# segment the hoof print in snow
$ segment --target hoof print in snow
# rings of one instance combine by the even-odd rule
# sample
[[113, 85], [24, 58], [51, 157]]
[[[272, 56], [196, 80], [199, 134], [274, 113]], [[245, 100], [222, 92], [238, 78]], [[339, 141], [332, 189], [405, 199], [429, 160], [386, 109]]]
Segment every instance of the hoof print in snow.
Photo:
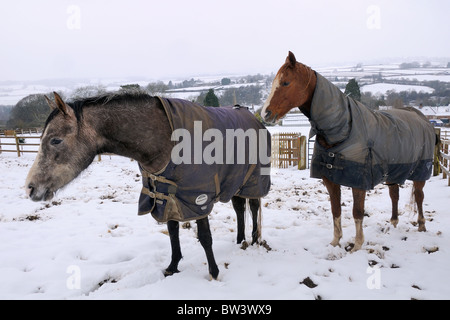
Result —
[[108, 283], [117, 283], [118, 281], [119, 280], [109, 277], [108, 278], [103, 280], [98, 283], [98, 288], [96, 289], [98, 289], [104, 285]]
[[423, 248], [425, 252], [427, 252], [429, 254], [434, 253], [438, 251], [439, 251], [439, 247], [435, 246], [431, 247], [425, 247]]
[[267, 252], [268, 252], [272, 250], [272, 249], [268, 244], [266, 240], [264, 240], [259, 244], [267, 250]]
[[313, 282], [309, 277], [305, 278], [302, 282], [299, 283], [304, 285], [311, 289], [317, 287], [318, 285]]

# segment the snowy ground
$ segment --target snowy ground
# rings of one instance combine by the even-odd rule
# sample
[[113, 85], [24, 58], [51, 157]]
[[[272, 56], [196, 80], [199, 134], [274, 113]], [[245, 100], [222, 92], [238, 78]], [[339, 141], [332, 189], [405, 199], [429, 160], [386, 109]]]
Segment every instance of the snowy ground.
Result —
[[450, 190], [442, 176], [432, 178], [425, 188], [425, 212], [427, 233], [419, 233], [412, 223], [418, 219], [411, 205], [411, 184], [407, 184], [401, 190], [399, 226], [394, 229], [388, 222], [390, 215], [390, 203], [387, 187], [380, 186], [368, 194], [366, 202], [366, 217], [364, 221], [365, 243], [361, 251], [351, 254], [344, 247], [353, 241], [355, 232], [351, 211], [351, 190], [343, 189], [343, 236], [341, 248], [329, 246], [333, 228], [327, 192], [319, 180], [309, 179], [309, 170], [281, 169], [274, 172], [271, 192], [263, 201], [263, 236], [272, 250], [259, 246], [251, 246], [245, 251], [235, 244], [236, 232], [235, 214], [230, 204], [217, 203], [210, 218], [214, 242], [213, 248], [220, 270], [219, 281], [209, 281], [204, 251], [196, 239], [196, 227], [194, 222], [191, 229], [181, 229], [181, 243], [184, 257], [179, 266], [180, 273], [165, 279], [162, 272], [169, 265], [171, 250], [165, 225], [159, 225], [149, 216], [137, 216], [137, 201], [141, 185], [136, 162], [120, 157], [104, 157], [101, 162], [96, 161], [75, 181], [64, 190], [50, 203], [34, 203], [26, 198], [23, 183], [35, 156], [29, 153], [18, 159], [14, 154], [0, 154], [0, 299], [450, 299]]

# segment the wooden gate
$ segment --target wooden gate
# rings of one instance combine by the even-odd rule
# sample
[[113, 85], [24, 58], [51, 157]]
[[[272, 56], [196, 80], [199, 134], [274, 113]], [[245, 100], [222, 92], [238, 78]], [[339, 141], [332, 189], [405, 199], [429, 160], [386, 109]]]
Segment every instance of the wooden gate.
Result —
[[302, 136], [298, 133], [276, 133], [272, 135], [272, 167], [277, 168], [286, 168], [292, 166], [297, 166], [301, 170], [306, 169], [306, 164], [307, 160], [306, 153], [306, 137]]

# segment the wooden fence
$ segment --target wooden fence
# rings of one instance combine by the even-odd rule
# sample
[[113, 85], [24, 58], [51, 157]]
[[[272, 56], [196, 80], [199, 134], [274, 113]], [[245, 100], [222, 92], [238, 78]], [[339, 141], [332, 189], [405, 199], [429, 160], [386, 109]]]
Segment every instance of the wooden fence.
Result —
[[[306, 136], [302, 136], [298, 133], [276, 133], [272, 135], [272, 167], [277, 168], [286, 168], [292, 166], [296, 166], [301, 170], [306, 169], [308, 160], [307, 154], [308, 149]], [[37, 153], [40, 142], [40, 136], [22, 135], [18, 135], [15, 130], [4, 130], [0, 136], [0, 154], [3, 152], [15, 152], [19, 158], [24, 153]], [[450, 187], [450, 156], [449, 152], [450, 138], [450, 131], [440, 131], [441, 143], [441, 149], [437, 150], [438, 158], [435, 164], [435, 176], [443, 172], [443, 178], [448, 178]], [[101, 155], [99, 155], [97, 160], [101, 161]]]
[[22, 135], [17, 134], [16, 130], [3, 130], [0, 136], [0, 154], [3, 152], [12, 152], [16, 153], [19, 158], [23, 153], [37, 153], [40, 143], [40, 136]]
[[450, 141], [450, 137], [448, 137], [449, 131], [442, 131], [441, 134], [441, 141], [439, 153], [439, 167], [440, 171], [442, 171], [444, 180], [446, 177], [448, 180], [448, 186], [450, 186], [450, 155], [449, 151]]
[[439, 127], [438, 129], [441, 140], [450, 140], [450, 130], [445, 130], [445, 131], [440, 129]]
[[[277, 133], [272, 135], [272, 167], [277, 168], [286, 168], [292, 166], [297, 166], [299, 170], [307, 169], [307, 150], [306, 137], [296, 133]], [[0, 154], [3, 152], [15, 152], [19, 158], [24, 153], [37, 153], [40, 142], [40, 136], [22, 135], [18, 135], [15, 130], [4, 130], [0, 136]], [[101, 155], [99, 155], [97, 160], [101, 161]], [[107, 156], [111, 154], [103, 154]]]
[[18, 129], [12, 130], [0, 129], [0, 136], [4, 136], [6, 135], [6, 131], [9, 135], [13, 132], [14, 132], [18, 135], [31, 134], [38, 134], [42, 132], [42, 128], [27, 128], [23, 129]]
[[298, 133], [276, 133], [272, 135], [272, 167], [277, 168], [286, 168], [290, 166], [297, 166], [299, 170], [306, 169], [307, 165], [306, 146], [306, 142], [307, 140], [305, 136], [302, 136]]

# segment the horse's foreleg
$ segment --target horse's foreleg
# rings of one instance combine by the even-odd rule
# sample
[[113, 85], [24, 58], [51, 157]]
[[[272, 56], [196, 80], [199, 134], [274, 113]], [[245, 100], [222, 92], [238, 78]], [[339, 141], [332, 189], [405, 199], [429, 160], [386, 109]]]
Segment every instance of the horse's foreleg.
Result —
[[326, 187], [330, 197], [331, 209], [333, 217], [334, 231], [334, 235], [333, 239], [331, 243], [332, 246], [338, 246], [339, 242], [342, 237], [341, 214], [341, 194], [340, 185], [334, 183], [327, 179], [328, 178], [323, 177], [323, 181]]
[[217, 279], [219, 272], [219, 270], [214, 257], [212, 247], [212, 238], [208, 219], [207, 217], [202, 219], [197, 220], [198, 232], [198, 238], [201, 244], [205, 251], [208, 263], [210, 276], [214, 279]]
[[392, 215], [390, 221], [393, 226], [396, 227], [399, 221], [398, 216], [398, 211], [399, 191], [399, 185], [397, 184], [390, 184], [388, 185], [389, 189], [389, 194], [391, 199], [392, 205]]
[[413, 189], [415, 201], [417, 205], [418, 211], [418, 226], [419, 224], [418, 231], [421, 232], [425, 232], [426, 230], [425, 223], [425, 219], [423, 213], [423, 204], [424, 196], [423, 189], [425, 185], [425, 181], [414, 181], [413, 184]]
[[364, 210], [365, 197], [366, 191], [360, 189], [352, 188], [353, 198], [354, 203], [353, 204], [353, 215], [355, 223], [356, 233], [355, 240], [355, 244], [351, 252], [355, 252], [361, 248], [364, 242], [363, 226]]
[[172, 255], [171, 262], [167, 269], [165, 270], [164, 274], [165, 276], [169, 276], [179, 272], [178, 268], [178, 264], [182, 257], [179, 238], [179, 223], [176, 221], [168, 221], [167, 224], [170, 239], [172, 251]]
[[249, 199], [250, 211], [251, 209], [252, 217], [253, 228], [252, 231], [252, 245], [256, 243], [260, 240], [261, 234], [261, 199], [259, 198], [257, 199]]
[[232, 204], [237, 216], [237, 244], [240, 244], [245, 238], [245, 203], [246, 199], [237, 196], [233, 196], [232, 199]]

